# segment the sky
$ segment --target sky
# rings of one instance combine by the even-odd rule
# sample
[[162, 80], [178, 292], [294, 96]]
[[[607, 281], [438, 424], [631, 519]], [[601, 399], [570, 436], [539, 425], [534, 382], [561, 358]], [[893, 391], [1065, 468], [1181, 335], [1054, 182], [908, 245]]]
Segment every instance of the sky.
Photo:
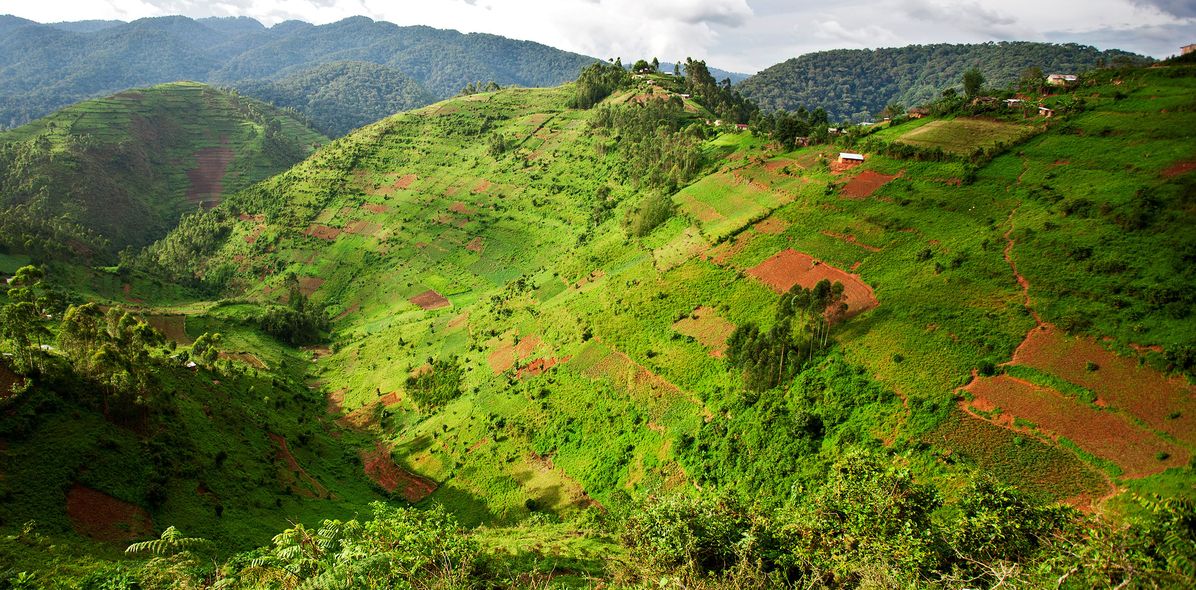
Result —
[[748, 74], [804, 53], [828, 49], [892, 47], [923, 43], [956, 43], [1011, 40], [1074, 42], [1105, 49], [1118, 48], [1163, 58], [1177, 53], [1181, 45], [1196, 43], [1196, 0], [693, 0], [69, 0], [0, 0], [0, 12], [43, 22], [92, 19], [133, 20], [137, 18], [178, 14], [189, 16], [250, 16], [269, 26], [290, 18], [320, 24], [360, 15], [404, 25], [420, 24], [469, 32], [484, 32], [533, 41], [600, 58], [660, 57], [661, 61], [683, 61], [686, 56], [706, 60], [711, 66]]

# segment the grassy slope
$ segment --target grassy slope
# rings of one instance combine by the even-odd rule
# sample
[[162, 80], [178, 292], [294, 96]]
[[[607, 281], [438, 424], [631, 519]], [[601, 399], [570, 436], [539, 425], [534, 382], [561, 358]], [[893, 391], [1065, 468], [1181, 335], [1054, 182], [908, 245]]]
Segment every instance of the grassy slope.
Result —
[[[199, 168], [198, 154], [226, 147], [232, 158], [220, 179], [223, 194], [231, 193], [287, 168], [327, 140], [295, 119], [259, 101], [235, 96], [201, 84], [180, 82], [126, 91], [108, 98], [85, 101], [0, 135], [0, 143], [27, 142], [37, 154], [22, 161], [50, 160], [31, 169], [13, 164], [9, 186], [15, 188], [4, 204], [23, 201], [31, 196], [15, 187], [45, 186], [55, 213], [66, 211], [79, 224], [108, 238], [115, 251], [128, 245], [140, 247], [162, 236], [174, 226], [181, 214], [198, 208], [197, 198], [187, 199], [193, 183], [186, 172]], [[266, 124], [275, 120], [280, 126], [277, 135], [267, 138]]]
[[[1168, 191], [1158, 173], [1177, 160], [1191, 159], [1191, 79], [1146, 70], [1116, 86], [1129, 98], [1089, 98], [1095, 109], [1040, 134], [981, 168], [973, 184], [954, 183], [968, 172], [963, 164], [902, 161], [871, 155], [863, 166], [838, 176], [818, 163], [828, 145], [779, 154], [748, 134], [725, 134], [705, 144], [715, 169], [674, 197], [682, 213], [640, 241], [627, 239], [620, 220], [639, 200], [634, 188], [610, 180], [619, 158], [587, 129], [591, 113], [562, 109], [569, 89], [503, 91], [452, 100], [385, 120], [335, 142], [299, 166], [231, 199], [226, 205], [245, 216], [210, 264], [237, 266], [237, 285], [258, 301], [278, 299], [285, 275], [294, 272], [337, 317], [333, 353], [306, 370], [326, 394], [343, 394], [345, 412], [371, 417], [339, 436], [362, 443], [374, 437], [391, 443], [396, 460], [441, 484], [431, 499], [448, 505], [468, 524], [517, 522], [528, 515], [526, 499], [566, 516], [597, 501], [611, 508], [655, 490], [687, 487], [691, 479], [673, 446], [680, 436], [718, 426], [740, 392], [740, 380], [698, 342], [675, 333], [671, 325], [701, 305], [734, 323], [771, 323], [775, 294], [743, 272], [784, 248], [794, 248], [840, 268], [852, 268], [874, 289], [881, 306], [849, 321], [838, 335], [845, 357], [905, 400], [877, 406], [872, 433], [879, 439], [912, 450], [925, 440], [937, 453], [907, 452], [904, 459], [926, 477], [947, 478], [972, 464], [1031, 490], [1060, 499], [1107, 491], [1100, 465], [1066, 446], [995, 426], [956, 410], [955, 392], [983, 362], [1005, 362], [1035, 323], [1003, 252], [1012, 222], [1015, 261], [1030, 283], [1033, 306], [1050, 322], [1065, 318], [1076, 291], [1053, 286], [1051, 276], [1064, 271], [1076, 282], [1101, 280], [1085, 263], [1050, 260], [1058, 246], [1046, 238], [1085, 231], [1118, 238], [1123, 252], [1158, 251], [1190, 227], [1181, 214], [1144, 233], [1119, 231], [1109, 222], [1064, 215], [1030, 193], [1066, 159], [1077, 169], [1095, 168], [1108, 186], [1145, 186]], [[1164, 320], [1160, 309], [1096, 307], [1100, 299], [1083, 300], [1092, 313], [1091, 334], [1114, 336], [1114, 344], [1182, 344], [1186, 320]], [[406, 377], [430, 359], [456, 355], [465, 369], [464, 395], [440, 409], [419, 408], [406, 396]], [[846, 199], [840, 192], [848, 178], [866, 170], [899, 176], [867, 199]], [[606, 183], [619, 203], [612, 216], [593, 229], [588, 226], [598, 188]], [[505, 134], [516, 147], [496, 159], [487, 153], [484, 137], [491, 129]], [[1081, 171], [1066, 190], [1112, 203], [1124, 194], [1095, 192]], [[409, 299], [432, 288], [448, 298], [450, 307], [423, 311]], [[295, 356], [245, 330], [237, 348]], [[563, 362], [541, 376], [516, 377], [517, 368], [544, 357]], [[196, 304], [179, 310], [235, 318], [239, 308]], [[1168, 96], [1167, 113], [1119, 117], [1160, 99]], [[1132, 167], [1116, 164], [1130, 148], [1159, 156]], [[487, 533], [497, 548], [539, 531]], [[1169, 472], [1131, 485], [1144, 489], [1175, 487]], [[348, 231], [330, 240], [307, 235], [314, 224]], [[1132, 273], [1148, 273], [1157, 260], [1126, 257]], [[1075, 129], [1099, 120], [1111, 133], [1077, 135]], [[325, 477], [352, 480], [345, 466], [328, 466]], [[1144, 319], [1132, 333], [1118, 329], [1132, 313]], [[899, 125], [877, 135], [892, 140], [913, 128]], [[393, 391], [399, 402], [379, 407], [379, 399]], [[1050, 219], [1051, 229], [1028, 232]]]

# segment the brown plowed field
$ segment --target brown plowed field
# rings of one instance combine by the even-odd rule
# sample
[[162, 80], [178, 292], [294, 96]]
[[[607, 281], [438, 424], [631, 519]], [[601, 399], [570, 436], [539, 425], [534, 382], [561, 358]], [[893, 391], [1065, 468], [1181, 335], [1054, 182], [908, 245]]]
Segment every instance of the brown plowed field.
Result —
[[1166, 178], [1170, 178], [1196, 170], [1196, 160], [1189, 160], [1187, 161], [1181, 161], [1174, 164], [1163, 171], [1162, 176]]
[[362, 236], [372, 236], [383, 230], [382, 225], [378, 223], [360, 220], [355, 220], [348, 223], [345, 229], [345, 233]]
[[218, 147], [203, 148], [197, 151], [195, 155], [197, 167], [186, 172], [190, 185], [186, 194], [186, 198], [190, 203], [210, 207], [219, 203], [222, 193], [222, 181], [227, 171], [227, 167], [233, 160], [235, 156], [232, 150], [225, 145]]
[[76, 483], [69, 490], [66, 497], [66, 510], [75, 531], [90, 538], [103, 541], [124, 542], [153, 535], [153, 521], [145, 509]]
[[425, 310], [429, 310], [438, 309], [450, 306], [451, 302], [434, 290], [428, 290], [410, 298], [410, 302]]
[[318, 277], [303, 277], [299, 279], [299, 289], [304, 295], [309, 297], [312, 295], [324, 284], [325, 280]]
[[[1100, 402], [1127, 412], [1159, 431], [1165, 432], [1188, 444], [1196, 444], [1196, 389], [1179, 376], [1170, 378], [1146, 365], [1139, 365], [1136, 358], [1120, 356], [1106, 349], [1092, 339], [1066, 336], [1057, 328], [1048, 325], [1044, 328], [1032, 330], [1015, 352], [1012, 363], [1032, 367], [1093, 391]], [[1087, 370], [1088, 362], [1096, 363], [1096, 370]]]
[[480, 236], [478, 236], [473, 238], [470, 242], [466, 244], [465, 249], [480, 254], [484, 251], [484, 239]]
[[779, 293], [785, 293], [796, 284], [806, 288], [811, 288], [823, 279], [844, 284], [845, 301], [848, 306], [848, 315], [853, 315], [874, 307], [879, 303], [870, 287], [858, 276], [826, 264], [819, 263], [809, 256], [791, 249], [786, 249], [769, 258], [746, 272]]
[[723, 357], [725, 353], [727, 340], [735, 328], [735, 325], [719, 316], [714, 309], [706, 306], [702, 306], [697, 308], [689, 315], [673, 324], [673, 328], [676, 332], [693, 338], [709, 350], [710, 355], [717, 358]]
[[307, 235], [329, 241], [333, 241], [338, 237], [341, 232], [341, 228], [336, 228], [320, 224], [311, 224], [308, 229], [303, 232]]
[[365, 204], [362, 208], [372, 213], [380, 214], [390, 212], [390, 207], [383, 204], [375, 204], [371, 203], [369, 204]]
[[[1167, 468], [1187, 464], [1189, 454], [1185, 449], [1164, 441], [1115, 412], [1097, 409], [1052, 390], [1005, 375], [976, 379], [964, 389], [976, 397], [971, 405], [983, 411], [999, 408], [1010, 424], [1016, 417], [1031, 422], [1041, 431], [1049, 435], [1065, 437], [1087, 452], [1118, 465], [1128, 477], [1142, 477], [1163, 471]], [[1158, 452], [1166, 452], [1170, 457], [1162, 461], [1155, 457]]]
[[406, 500], [411, 503], [417, 503], [433, 493], [438, 487], [434, 481], [412, 473], [396, 465], [391, 457], [389, 450], [380, 441], [372, 451], [361, 451], [365, 474], [381, 487], [392, 493], [397, 492]]
[[192, 340], [187, 336], [185, 328], [186, 315], [146, 315], [141, 317], [144, 321], [152, 327], [160, 332], [168, 339], [180, 344], [191, 344]]
[[885, 184], [897, 177], [899, 175], [886, 175], [870, 170], [866, 170], [857, 175], [846, 183], [843, 189], [843, 193], [847, 198], [856, 199], [863, 199], [868, 197]]

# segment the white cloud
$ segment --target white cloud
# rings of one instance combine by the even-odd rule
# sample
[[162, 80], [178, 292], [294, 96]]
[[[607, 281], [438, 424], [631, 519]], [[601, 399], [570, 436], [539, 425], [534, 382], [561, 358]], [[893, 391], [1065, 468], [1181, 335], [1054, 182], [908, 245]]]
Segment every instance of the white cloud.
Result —
[[190, 16], [251, 16], [268, 25], [294, 18], [322, 25], [357, 14], [405, 25], [420, 24], [469, 32], [485, 32], [534, 41], [601, 58], [658, 57], [666, 61], [704, 57], [712, 66], [750, 73], [802, 53], [841, 47], [886, 47], [920, 43], [1032, 40], [1068, 41], [1145, 52], [1161, 57], [1196, 39], [1196, 2], [1185, 0], [899, 0], [587, 0], [0, 0], [0, 10], [43, 22], [100, 18], [127, 20], [178, 13]]

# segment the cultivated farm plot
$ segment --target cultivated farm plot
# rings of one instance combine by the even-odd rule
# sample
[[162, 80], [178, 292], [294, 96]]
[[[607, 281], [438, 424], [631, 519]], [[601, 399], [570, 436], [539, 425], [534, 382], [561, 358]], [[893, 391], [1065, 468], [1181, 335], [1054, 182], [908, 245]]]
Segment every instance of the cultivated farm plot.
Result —
[[721, 358], [725, 355], [727, 340], [735, 329], [735, 325], [720, 316], [713, 308], [706, 306], [700, 306], [689, 315], [679, 320], [673, 324], [673, 328], [676, 332], [693, 338], [709, 350], [712, 357]]
[[1014, 363], [1034, 368], [1088, 389], [1097, 394], [1097, 403], [1124, 411], [1147, 424], [1150, 428], [1167, 433], [1186, 444], [1196, 444], [1196, 389], [1181, 377], [1169, 377], [1147, 366], [1140, 365], [1135, 358], [1117, 355], [1090, 339], [1065, 336], [1058, 328], [1033, 330], [1015, 353]]
[[1016, 427], [1018, 419], [1030, 422], [1040, 431], [1053, 436], [1065, 437], [1086, 452], [1115, 464], [1129, 477], [1141, 477], [1186, 464], [1189, 454], [1185, 449], [1161, 439], [1117, 413], [1095, 408], [1053, 390], [1006, 375], [1000, 375], [993, 377], [980, 377], [965, 389], [974, 396], [971, 406], [983, 412], [1000, 411]]
[[792, 195], [771, 190], [761, 184], [739, 179], [727, 174], [713, 174], [702, 179], [678, 193], [675, 198], [683, 210], [697, 220], [704, 234], [713, 240], [730, 235], [746, 225], [765, 216], [775, 208], [792, 201]]
[[879, 303], [870, 287], [858, 276], [820, 262], [805, 254], [791, 249], [781, 251], [746, 272], [779, 293], [784, 293], [797, 284], [805, 288], [812, 288], [823, 279], [844, 284], [844, 299], [848, 307], [848, 314], [853, 315], [874, 307]]
[[959, 118], [948, 120], [937, 120], [920, 126], [900, 136], [898, 141], [923, 148], [940, 148], [947, 152], [960, 155], [970, 155], [975, 149], [992, 147], [999, 143], [1009, 144], [1035, 133], [1035, 128], [1029, 126], [976, 118]]

